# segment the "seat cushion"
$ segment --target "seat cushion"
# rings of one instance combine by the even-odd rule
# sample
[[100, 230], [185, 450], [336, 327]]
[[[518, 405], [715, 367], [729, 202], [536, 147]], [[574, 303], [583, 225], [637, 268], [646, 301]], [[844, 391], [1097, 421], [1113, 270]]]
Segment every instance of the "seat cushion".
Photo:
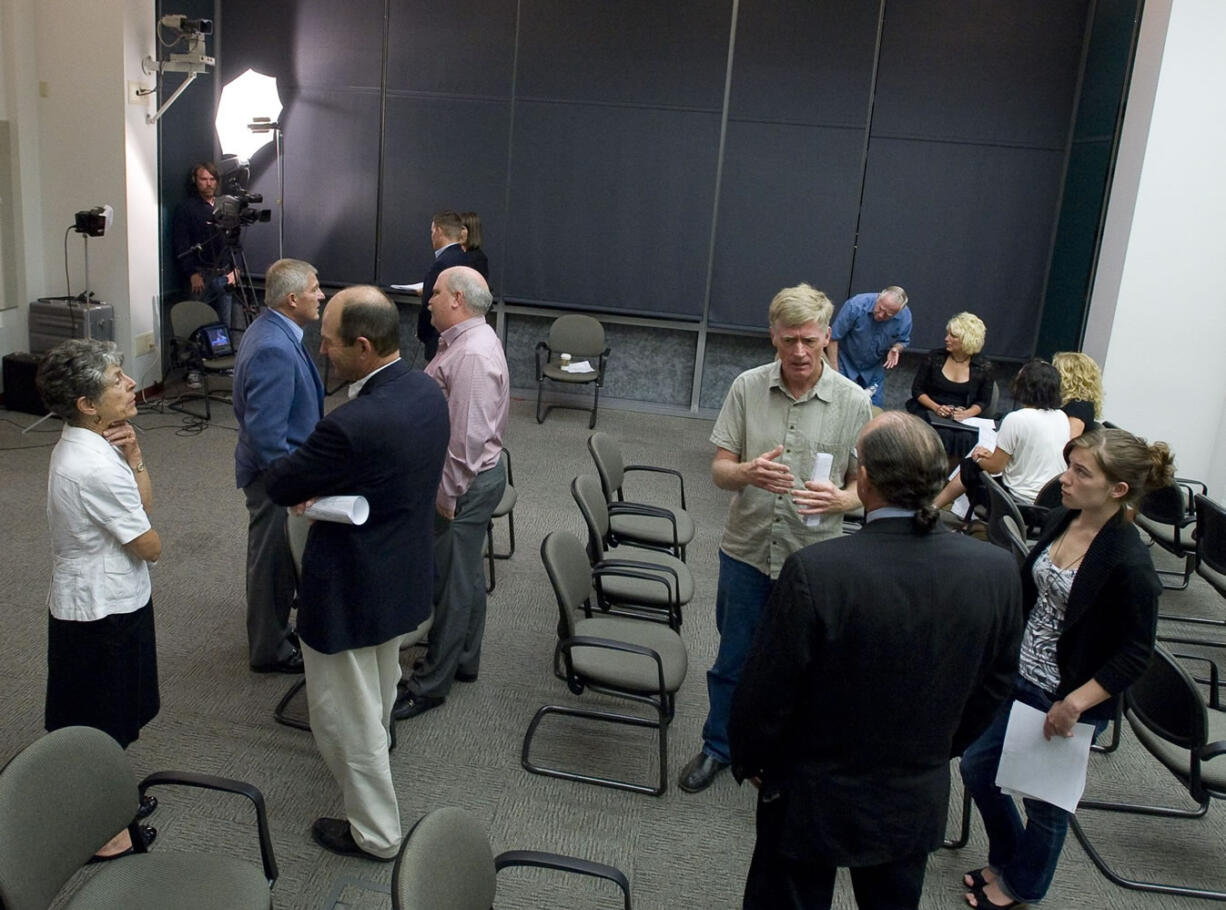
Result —
[[[620, 514], [611, 511], [609, 522], [611, 531], [615, 536], [625, 540], [636, 540], [660, 545], [671, 546], [673, 541], [673, 525], [668, 519], [662, 517]], [[672, 509], [676, 522], [677, 542], [682, 546], [688, 545], [693, 539], [695, 531], [693, 520], [684, 510]]]
[[[1186, 778], [1190, 773], [1190, 754], [1188, 750], [1181, 748], [1158, 736], [1137, 721], [1133, 712], [1128, 711], [1128, 720], [1140, 742], [1165, 765], [1174, 772]], [[1226, 794], [1226, 755], [1201, 764], [1202, 779], [1208, 788], [1220, 794]], [[1212, 743], [1226, 740], [1226, 714], [1210, 708], [1207, 712], [1208, 720], [1208, 741]]]
[[155, 849], [154, 852], [122, 858], [102, 865], [65, 906], [79, 910], [101, 910], [112, 907], [127, 910], [163, 910], [172, 906], [178, 910], [268, 910], [271, 906], [271, 892], [261, 867], [257, 864], [225, 855], [180, 853]]
[[1180, 554], [1189, 554], [1195, 552], [1196, 546], [1191, 527], [1185, 527], [1179, 531], [1180, 538], [1177, 546], [1175, 538], [1176, 528], [1172, 525], [1157, 522], [1139, 513], [1135, 519], [1135, 523], [1153, 538], [1155, 542], [1170, 552]]
[[513, 486], [507, 485], [504, 490], [502, 497], [492, 513], [492, 517], [496, 518], [509, 514], [513, 509], [517, 501], [517, 492]]
[[551, 361], [543, 366], [543, 373], [547, 378], [557, 381], [573, 383], [585, 383], [595, 381], [599, 375], [596, 365], [589, 360], [589, 364], [593, 365], [593, 371], [585, 373], [576, 373], [563, 371], [559, 361]]
[[663, 567], [676, 574], [676, 581], [669, 572], [661, 573], [668, 587], [656, 581], [615, 575], [600, 575], [601, 588], [609, 600], [621, 603], [666, 606], [670, 603], [688, 604], [693, 596], [693, 576], [687, 565], [669, 553], [636, 547], [622, 546], [607, 550], [602, 558], [606, 561], [642, 563], [649, 567]]
[[[665, 690], [670, 693], [676, 692], [685, 679], [687, 668], [687, 653], [680, 635], [666, 625], [631, 619], [597, 617], [577, 621], [573, 634], [607, 639], [644, 646], [659, 654], [663, 665]], [[578, 647], [572, 651], [573, 662], [579, 674], [595, 682], [640, 692], [658, 692], [658, 673], [655, 661], [645, 656], [599, 648]]]

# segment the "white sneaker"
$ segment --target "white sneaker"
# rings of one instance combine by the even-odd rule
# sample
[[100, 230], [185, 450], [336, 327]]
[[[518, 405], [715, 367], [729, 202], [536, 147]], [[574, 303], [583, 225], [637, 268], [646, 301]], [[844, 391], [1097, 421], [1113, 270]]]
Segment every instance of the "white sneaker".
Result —
[[198, 371], [192, 370], [187, 373], [186, 380], [187, 387], [194, 389], [200, 389], [202, 386], [201, 375]]

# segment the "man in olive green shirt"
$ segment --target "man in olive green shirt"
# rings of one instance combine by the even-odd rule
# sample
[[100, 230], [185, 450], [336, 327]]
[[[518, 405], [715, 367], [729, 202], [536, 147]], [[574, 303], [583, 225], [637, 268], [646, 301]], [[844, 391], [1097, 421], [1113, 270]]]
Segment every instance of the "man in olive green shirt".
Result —
[[[773, 362], [748, 370], [734, 379], [710, 438], [717, 450], [711, 466], [715, 486], [735, 492], [721, 545], [716, 611], [720, 642], [717, 658], [708, 675], [709, 713], [703, 730], [704, 748], [681, 771], [679, 786], [688, 793], [705, 789], [730, 761], [727, 726], [732, 696], [772, 584], [787, 557], [798, 548], [841, 534], [842, 513], [858, 507], [853, 449], [861, 428], [872, 417], [867, 393], [824, 361], [833, 307], [826, 295], [804, 284], [779, 291], [769, 307], [771, 339], [778, 356]], [[822, 452], [830, 457], [829, 479], [812, 479], [815, 461]]]

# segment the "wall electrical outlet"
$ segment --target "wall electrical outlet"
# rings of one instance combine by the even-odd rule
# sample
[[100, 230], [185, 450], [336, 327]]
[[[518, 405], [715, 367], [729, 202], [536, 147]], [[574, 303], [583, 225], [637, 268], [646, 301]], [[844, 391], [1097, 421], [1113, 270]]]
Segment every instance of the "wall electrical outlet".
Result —
[[154, 336], [153, 332], [147, 332], [136, 336], [135, 341], [136, 352], [138, 356], [155, 350]]

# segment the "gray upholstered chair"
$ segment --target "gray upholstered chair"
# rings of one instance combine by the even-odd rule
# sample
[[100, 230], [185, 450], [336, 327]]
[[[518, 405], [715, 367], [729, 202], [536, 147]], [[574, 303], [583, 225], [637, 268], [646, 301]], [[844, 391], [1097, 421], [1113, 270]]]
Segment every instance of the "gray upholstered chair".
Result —
[[[232, 376], [235, 360], [234, 355], [207, 358], [192, 337], [198, 328], [220, 322], [219, 318], [211, 306], [199, 300], [186, 300], [173, 305], [169, 315], [173, 335], [172, 342], [172, 357], [175, 367], [198, 371], [201, 375], [203, 386], [201, 393], [184, 393], [172, 407], [184, 413], [206, 420], [211, 420], [211, 397], [209, 376]], [[182, 403], [188, 400], [203, 400], [204, 410], [202, 415], [188, 410]]]
[[[1170, 651], [1158, 644], [1145, 674], [1124, 693], [1125, 716], [1141, 744], [1173, 775], [1196, 804], [1195, 809], [1082, 800], [1071, 822], [1074, 833], [1092, 861], [1111, 882], [1128, 889], [1226, 901], [1226, 892], [1176, 884], [1165, 884], [1126, 878], [1110, 867], [1088, 838], [1083, 826], [1083, 809], [1097, 809], [1169, 818], [1197, 819], [1205, 816], [1212, 798], [1226, 798], [1226, 732], [1226, 716], [1219, 705], [1216, 666], [1207, 660], [1211, 671], [1208, 706], [1193, 678]], [[1122, 825], [1110, 829], [1116, 834], [1129, 830]], [[1121, 846], [1116, 846], [1119, 853], [1128, 852]], [[1188, 655], [1184, 659], [1206, 660]], [[1154, 830], [1155, 839], [1162, 835]]]
[[686, 564], [669, 552], [626, 544], [611, 552], [606, 547], [609, 531], [609, 516], [606, 502], [597, 477], [582, 474], [572, 480], [571, 490], [588, 530], [587, 554], [592, 568], [597, 608], [613, 615], [653, 619], [666, 622], [679, 631], [682, 621], [681, 608], [692, 599], [694, 588], [692, 573]]
[[[543, 391], [546, 381], [571, 385], [593, 384], [594, 394], [593, 403], [590, 410], [589, 429], [595, 428], [600, 391], [603, 386], [610, 349], [606, 346], [604, 329], [599, 321], [587, 315], [569, 314], [556, 319], [550, 329], [548, 340], [539, 342], [536, 347], [536, 373], [538, 388], [536, 418], [539, 425], [553, 407], [571, 407], [563, 404], [543, 405]], [[568, 354], [573, 365], [585, 360], [594, 367], [591, 372], [575, 373], [563, 369], [562, 354]]]
[[[177, 910], [267, 910], [272, 906], [270, 890], [278, 875], [262, 795], [255, 787], [235, 780], [186, 772], [158, 772], [137, 783], [123, 749], [107, 734], [90, 727], [66, 727], [45, 735], [18, 754], [0, 772], [0, 905], [9, 910], [47, 910], [68, 880], [125, 825], [139, 846], [135, 853], [102, 863], [61, 906], [69, 908], [138, 910], [173, 907]], [[163, 837], [155, 852], [145, 852], [134, 822], [140, 798], [151, 786], [182, 785], [239, 794], [254, 803], [261, 866], [232, 856], [174, 850]]]
[[[694, 539], [695, 523], [686, 511], [684, 479], [680, 472], [671, 468], [637, 464], [624, 465], [618, 444], [607, 434], [598, 431], [590, 436], [587, 444], [597, 470], [610, 515], [610, 545], [615, 546], [624, 542], [667, 549], [684, 560], [686, 546]], [[623, 489], [626, 475], [633, 472], [653, 473], [675, 477], [679, 486], [679, 506], [662, 506], [657, 503], [644, 510], [645, 503], [627, 501]]]
[[[510, 559], [515, 553], [515, 532], [513, 511], [517, 501], [517, 495], [513, 482], [512, 464], [509, 452], [504, 445], [500, 456], [506, 475], [506, 485], [503, 495], [493, 511], [487, 527], [486, 553], [489, 577], [486, 593], [492, 593], [496, 585], [495, 560]], [[494, 520], [504, 517], [507, 519], [509, 542], [509, 546], [506, 552], [497, 552], [494, 545]]]
[[[576, 696], [588, 689], [651, 707], [655, 718], [606, 710], [591, 710], [563, 705], [545, 705], [537, 711], [525, 735], [520, 761], [528, 772], [659, 796], [667, 790], [667, 731], [675, 712], [675, 696], [687, 673], [687, 650], [678, 632], [661, 624], [616, 617], [590, 617], [592, 575], [582, 543], [569, 532], [553, 531], [542, 542], [541, 555], [559, 607], [558, 641], [553, 654], [554, 672]], [[620, 779], [547, 767], [531, 761], [531, 743], [542, 720], [552, 714], [658, 730], [659, 779], [654, 786]]]
[[629, 881], [619, 869], [601, 863], [547, 852], [518, 850], [493, 855], [487, 835], [475, 817], [461, 808], [447, 807], [434, 810], [418, 820], [403, 841], [393, 869], [392, 910], [491, 910], [495, 896], [497, 871], [509, 867], [535, 867], [591, 876], [613, 882], [620, 889], [624, 910], [631, 910]]

